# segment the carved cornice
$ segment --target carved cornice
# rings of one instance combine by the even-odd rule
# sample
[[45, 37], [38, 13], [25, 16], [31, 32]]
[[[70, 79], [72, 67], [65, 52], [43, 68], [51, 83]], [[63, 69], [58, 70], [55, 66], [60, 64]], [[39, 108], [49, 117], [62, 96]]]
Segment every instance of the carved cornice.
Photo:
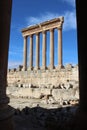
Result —
[[42, 23], [34, 25], [35, 26], [32, 26], [22, 29], [22, 31], [21, 31], [23, 36], [29, 36], [29, 35], [38, 33], [49, 30], [53, 28], [53, 29], [56, 28], [60, 28], [62, 25], [64, 21], [64, 17], [58, 17], [60, 18], [51, 19], [53, 20], [46, 21]]

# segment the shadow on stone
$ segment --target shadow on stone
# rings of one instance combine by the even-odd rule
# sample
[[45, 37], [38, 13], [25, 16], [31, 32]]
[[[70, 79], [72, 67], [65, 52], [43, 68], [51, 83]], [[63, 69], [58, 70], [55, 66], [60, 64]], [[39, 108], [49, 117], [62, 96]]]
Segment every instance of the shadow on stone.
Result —
[[78, 126], [78, 118], [77, 114], [79, 109], [79, 105], [75, 105], [73, 106], [64, 107], [53, 109], [46, 109], [38, 106], [36, 107], [31, 108], [27, 107], [26, 107], [21, 110], [19, 109], [15, 109], [14, 119], [15, 125], [15, 129], [18, 130], [25, 130], [23, 129], [29, 130], [29, 127], [32, 130], [76, 130], [81, 127]]

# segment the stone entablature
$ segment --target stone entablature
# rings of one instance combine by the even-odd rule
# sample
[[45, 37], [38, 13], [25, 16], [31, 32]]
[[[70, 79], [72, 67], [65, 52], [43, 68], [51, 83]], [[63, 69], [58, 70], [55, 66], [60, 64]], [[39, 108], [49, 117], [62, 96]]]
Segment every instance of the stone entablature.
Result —
[[[60, 18], [56, 18], [42, 23], [22, 29], [22, 34], [24, 38], [24, 50], [23, 59], [24, 57], [23, 62], [23, 71], [27, 71], [28, 69], [31, 70], [33, 69], [33, 67], [37, 70], [40, 68], [44, 69], [45, 70], [47, 66], [46, 65], [46, 57], [47, 59], [46, 52], [46, 38], [47, 40], [46, 32], [49, 31], [50, 33], [50, 69], [53, 69], [54, 67], [54, 29], [57, 29], [58, 31], [58, 67], [57, 67], [58, 69], [62, 68], [63, 64], [62, 63], [62, 28], [64, 20], [64, 17], [58, 17]], [[35, 56], [36, 58], [35, 61], [36, 59], [35, 63], [36, 61], [35, 68], [33, 65], [33, 35], [37, 36], [36, 37], [36, 56]], [[40, 42], [39, 44], [40, 40], [40, 35], [38, 34], [42, 33], [42, 65], [41, 67], [39, 66], [40, 52], [39, 54], [40, 48], [39, 50]], [[28, 36], [30, 39], [30, 43], [29, 47], [30, 45], [29, 56], [29, 68], [27, 65], [27, 50], [28, 52], [27, 47], [27, 40]]]
[[62, 28], [62, 25], [64, 21], [64, 17], [58, 17], [60, 18], [56, 18], [42, 23], [34, 25], [35, 26], [32, 26], [22, 29], [22, 33], [23, 37], [27, 36], [38, 33], [45, 31], [47, 31], [54, 28]]

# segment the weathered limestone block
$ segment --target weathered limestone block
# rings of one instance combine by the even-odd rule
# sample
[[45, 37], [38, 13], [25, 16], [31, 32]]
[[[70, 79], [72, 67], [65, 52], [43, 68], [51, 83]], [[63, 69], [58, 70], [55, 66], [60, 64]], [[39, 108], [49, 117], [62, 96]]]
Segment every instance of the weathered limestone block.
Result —
[[46, 89], [44, 88], [41, 89], [41, 94], [48, 95], [52, 94], [51, 93], [51, 90], [47, 88]]
[[[9, 85], [11, 83], [15, 84], [13, 83], [18, 83], [19, 80], [20, 82], [20, 83], [24, 84], [28, 83], [26, 84], [31, 84], [35, 86], [41, 86], [42, 84], [48, 86], [50, 84], [51, 84], [55, 86], [59, 86], [56, 84], [62, 83], [66, 83], [67, 80], [72, 81], [78, 81], [78, 69], [76, 69], [73, 67], [72, 69], [68, 70], [65, 68], [66, 69], [56, 70], [57, 69], [51, 70], [46, 70], [44, 73], [42, 70], [34, 71], [36, 70], [28, 71], [24, 71], [26, 72], [21, 71], [15, 72], [8, 72], [7, 79]], [[69, 66], [71, 66], [70, 64]]]
[[[38, 88], [19, 88], [21, 89], [17, 89], [17, 91], [15, 91], [12, 93], [10, 94], [16, 97], [25, 97], [36, 98], [40, 98], [42, 94], [46, 95], [50, 95], [51, 93], [50, 89], [44, 89], [40, 88], [42, 89]], [[10, 93], [9, 91], [8, 93]]]
[[52, 95], [55, 99], [56, 100], [63, 99], [65, 100], [76, 99], [80, 97], [78, 96], [79, 94], [79, 92], [75, 90], [77, 89], [66, 89], [68, 90], [64, 89], [53, 89], [52, 91]]
[[29, 84], [26, 82], [27, 83], [23, 84], [23, 88], [29, 88]]
[[48, 103], [51, 104], [55, 104], [56, 102], [52, 96], [50, 96], [48, 100]]
[[39, 88], [47, 88], [47, 86], [43, 84], [39, 85]]
[[75, 92], [75, 96], [78, 100], [79, 98], [79, 87], [77, 87]]
[[70, 64], [66, 64], [65, 69], [70, 70], [72, 69], [72, 65]]

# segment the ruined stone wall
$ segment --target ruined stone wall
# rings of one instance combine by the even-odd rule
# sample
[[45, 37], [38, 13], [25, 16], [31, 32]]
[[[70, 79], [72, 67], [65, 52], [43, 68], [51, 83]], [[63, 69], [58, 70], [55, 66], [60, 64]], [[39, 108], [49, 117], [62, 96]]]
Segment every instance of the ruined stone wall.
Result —
[[24, 87], [28, 87], [32, 85], [35, 86], [39, 87], [44, 85], [49, 88], [50, 85], [57, 87], [58, 85], [62, 83], [66, 83], [67, 80], [72, 81], [70, 82], [77, 81], [78, 81], [78, 66], [74, 66], [73, 68], [70, 64], [68, 65], [67, 65], [63, 68], [60, 70], [55, 69], [51, 70], [49, 69], [43, 70], [39, 70], [25, 71], [13, 69], [8, 72], [7, 79], [8, 86], [13, 85], [18, 85]]

